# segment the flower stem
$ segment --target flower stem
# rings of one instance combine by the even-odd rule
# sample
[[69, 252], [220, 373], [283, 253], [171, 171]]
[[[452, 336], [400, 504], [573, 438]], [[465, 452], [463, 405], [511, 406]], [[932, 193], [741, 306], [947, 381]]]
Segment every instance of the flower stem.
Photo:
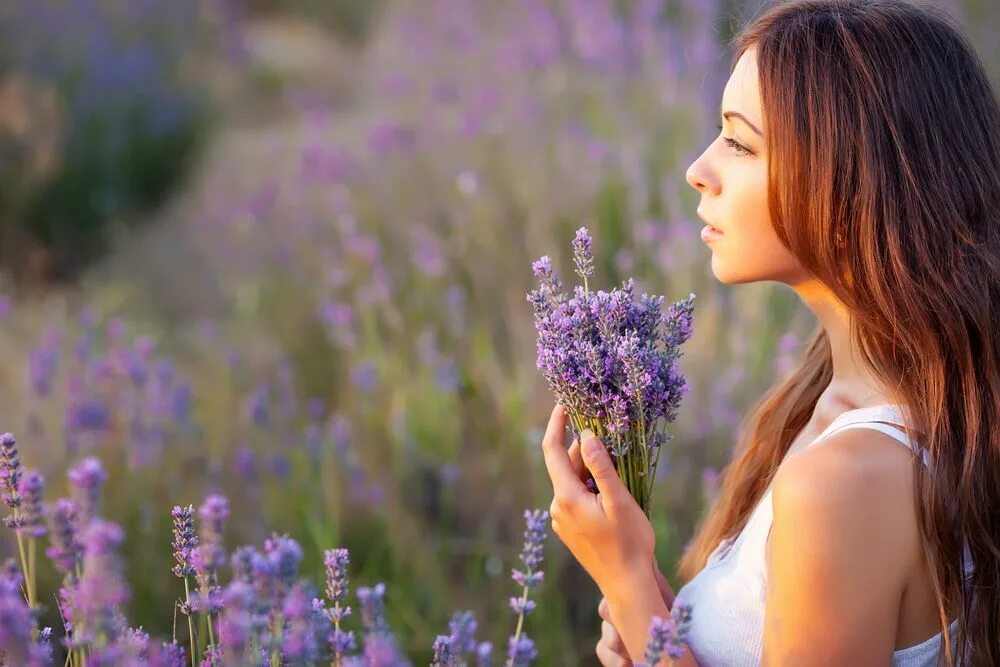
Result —
[[[521, 608], [522, 610], [518, 617], [518, 621], [515, 632], [512, 644], [516, 646], [523, 628], [524, 614], [523, 610], [528, 596], [528, 588], [526, 585], [523, 589], [521, 601], [522, 603]], [[514, 658], [514, 654], [511, 654], [508, 659], [507, 663], [507, 667], [512, 667]], [[530, 571], [527, 575], [530, 576]]]
[[192, 667], [197, 667], [197, 656], [195, 648], [195, 634], [193, 628], [193, 623], [191, 618], [190, 601], [189, 581], [187, 576], [184, 577], [185, 594], [185, 598], [188, 608], [186, 613], [189, 629], [189, 640], [191, 651], [191, 663]]

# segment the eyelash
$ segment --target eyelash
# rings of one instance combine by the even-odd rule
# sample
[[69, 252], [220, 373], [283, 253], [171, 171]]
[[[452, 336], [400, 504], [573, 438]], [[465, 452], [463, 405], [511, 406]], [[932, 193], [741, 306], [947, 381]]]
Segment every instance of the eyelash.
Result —
[[[751, 151], [734, 140], [730, 138], [723, 137], [724, 141], [727, 145], [735, 150], [737, 154], [743, 156], [752, 155]], [[723, 128], [722, 124], [715, 127], [721, 131]]]

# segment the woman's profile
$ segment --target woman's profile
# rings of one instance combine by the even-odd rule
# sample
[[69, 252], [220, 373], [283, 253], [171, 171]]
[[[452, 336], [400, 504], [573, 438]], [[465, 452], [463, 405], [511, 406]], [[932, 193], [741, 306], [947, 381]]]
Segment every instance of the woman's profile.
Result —
[[[792, 289], [817, 318], [818, 326], [795, 369], [767, 392], [748, 415], [712, 505], [679, 564], [676, 596], [653, 561], [651, 530], [615, 491], [601, 455], [574, 441], [562, 463], [548, 433], [546, 459], [556, 492], [552, 508], [553, 529], [601, 586], [603, 630], [596, 652], [603, 666], [640, 663], [652, 614], [664, 616], [678, 600], [693, 607], [685, 654], [675, 665], [1000, 665], [1000, 103], [983, 66], [954, 19], [936, 7], [897, 0], [791, 0], [763, 13], [734, 38], [732, 72], [721, 99], [719, 135], [687, 169], [687, 182], [698, 191], [713, 274], [726, 285], [776, 280]], [[564, 492], [568, 470], [585, 477], [586, 467], [603, 483], [603, 513], [580, 508], [583, 497]], [[563, 417], [557, 405], [548, 430], [557, 434]]]

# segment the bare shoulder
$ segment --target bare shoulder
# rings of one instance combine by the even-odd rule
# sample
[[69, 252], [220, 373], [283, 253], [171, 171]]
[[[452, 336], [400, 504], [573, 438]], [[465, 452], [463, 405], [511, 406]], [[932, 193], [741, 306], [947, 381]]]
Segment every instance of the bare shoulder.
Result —
[[772, 503], [775, 511], [794, 517], [808, 511], [823, 524], [845, 528], [845, 523], [861, 535], [877, 539], [870, 544], [887, 547], [871, 555], [896, 572], [911, 565], [912, 548], [918, 535], [916, 513], [913, 503], [911, 450], [890, 436], [873, 429], [857, 428], [841, 431], [789, 457], [775, 474]]
[[776, 474], [772, 490], [773, 523], [767, 546], [768, 591], [765, 616], [764, 664], [814, 664], [809, 656], [824, 655], [829, 664], [870, 664], [884, 661], [893, 650], [902, 598], [916, 550], [916, 518], [911, 496], [910, 450], [891, 437], [872, 429], [845, 429], [788, 458]]

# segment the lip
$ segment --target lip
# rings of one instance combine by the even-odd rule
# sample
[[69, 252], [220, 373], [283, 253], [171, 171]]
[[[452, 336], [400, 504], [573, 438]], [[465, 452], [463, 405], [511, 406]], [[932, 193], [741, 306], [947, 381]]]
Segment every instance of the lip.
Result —
[[707, 243], [717, 240], [724, 234], [711, 226], [704, 226], [701, 231], [701, 240]]
[[696, 211], [699, 218], [715, 232], [721, 234], [723, 233], [723, 230], [714, 225], [702, 214], [701, 214], [700, 209]]

